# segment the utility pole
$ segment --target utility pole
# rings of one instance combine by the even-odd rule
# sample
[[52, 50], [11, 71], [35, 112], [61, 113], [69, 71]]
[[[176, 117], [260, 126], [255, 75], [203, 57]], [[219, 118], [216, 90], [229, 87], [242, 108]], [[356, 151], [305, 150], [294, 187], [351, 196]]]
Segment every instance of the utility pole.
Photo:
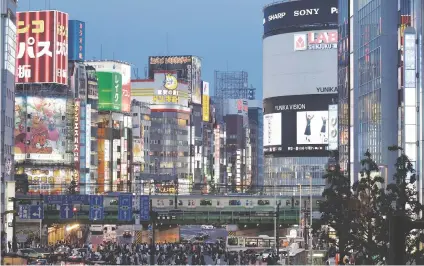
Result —
[[150, 261], [150, 265], [155, 265], [155, 255], [156, 251], [155, 240], [155, 232], [156, 214], [153, 210], [153, 202], [150, 198], [150, 218], [152, 226], [151, 225], [152, 233], [151, 248]]
[[178, 202], [177, 204], [178, 196], [178, 178], [176, 175], [174, 182], [175, 195], [174, 204], [176, 206], [174, 206], [176, 210], [178, 207]]
[[279, 236], [279, 227], [280, 209], [281, 201], [277, 203], [276, 216], [276, 222], [275, 226], [276, 226], [275, 230], [276, 244], [276, 252], [278, 258], [279, 256], [279, 249], [280, 245]]
[[17, 200], [15, 197], [11, 197], [13, 198], [9, 199], [13, 201], [13, 210], [12, 215], [13, 213], [12, 226], [12, 249], [15, 254], [17, 251], [17, 245], [16, 228], [16, 217], [18, 212], [17, 207]]

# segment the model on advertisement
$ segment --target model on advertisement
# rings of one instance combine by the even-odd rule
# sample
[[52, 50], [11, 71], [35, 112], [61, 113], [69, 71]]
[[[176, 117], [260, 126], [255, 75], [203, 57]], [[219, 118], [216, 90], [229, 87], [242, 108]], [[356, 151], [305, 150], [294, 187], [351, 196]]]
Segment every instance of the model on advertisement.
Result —
[[328, 116], [328, 111], [306, 111], [304, 112], [297, 112], [297, 144], [327, 144], [328, 142], [328, 122], [327, 124]]

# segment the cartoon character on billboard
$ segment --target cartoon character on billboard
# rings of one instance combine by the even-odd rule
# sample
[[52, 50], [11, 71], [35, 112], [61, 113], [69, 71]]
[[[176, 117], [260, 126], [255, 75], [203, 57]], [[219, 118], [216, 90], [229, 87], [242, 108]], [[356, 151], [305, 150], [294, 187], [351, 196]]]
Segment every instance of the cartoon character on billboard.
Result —
[[25, 123], [25, 113], [26, 107], [23, 102], [21, 98], [14, 98], [16, 99], [15, 110], [15, 127], [14, 132], [15, 142], [15, 146], [14, 153], [17, 154], [21, 154], [25, 152], [26, 130], [24, 125]]
[[173, 75], [169, 73], [167, 73], [166, 75], [165, 73], [164, 87], [169, 90], [175, 90], [178, 86], [178, 82], [177, 78]]

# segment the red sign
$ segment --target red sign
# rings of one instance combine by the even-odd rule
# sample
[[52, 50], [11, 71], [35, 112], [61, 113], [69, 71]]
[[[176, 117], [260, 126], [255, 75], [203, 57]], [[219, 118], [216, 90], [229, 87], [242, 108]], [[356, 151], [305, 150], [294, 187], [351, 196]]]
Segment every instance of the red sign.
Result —
[[338, 32], [336, 31], [331, 31], [329, 32], [309, 32], [308, 35], [308, 44], [328, 44], [337, 43], [338, 41]]
[[33, 11], [29, 12], [17, 12], [17, 50], [16, 63], [16, 83], [57, 83], [67, 85], [68, 51], [68, 14], [57, 11]]

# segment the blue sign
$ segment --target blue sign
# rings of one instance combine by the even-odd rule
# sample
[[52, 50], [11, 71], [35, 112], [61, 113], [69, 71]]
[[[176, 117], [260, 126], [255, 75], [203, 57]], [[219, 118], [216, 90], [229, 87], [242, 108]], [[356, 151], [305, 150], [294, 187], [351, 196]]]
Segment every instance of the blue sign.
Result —
[[85, 59], [85, 22], [80, 21], [76, 20], [69, 20], [68, 31], [69, 35], [68, 36], [68, 59], [74, 61], [81, 61]]
[[150, 200], [149, 196], [145, 195], [144, 195], [140, 197], [140, 221], [150, 221]]
[[62, 196], [60, 195], [48, 195], [44, 196], [44, 202], [48, 204], [61, 204], [62, 202]]
[[103, 203], [104, 201], [103, 196], [99, 195], [90, 195], [90, 204], [89, 219], [92, 220], [103, 220], [104, 218], [104, 208]]
[[70, 195], [70, 197], [69, 197], [72, 204], [89, 204], [89, 195]]
[[72, 219], [74, 216], [72, 205], [65, 204], [67, 205], [61, 205], [60, 208], [60, 218], [63, 219]]
[[44, 206], [42, 205], [19, 205], [19, 217], [22, 219], [44, 219]]
[[132, 219], [132, 195], [126, 194], [128, 195], [119, 195], [119, 203], [118, 216], [118, 220], [125, 221], [131, 221]]

